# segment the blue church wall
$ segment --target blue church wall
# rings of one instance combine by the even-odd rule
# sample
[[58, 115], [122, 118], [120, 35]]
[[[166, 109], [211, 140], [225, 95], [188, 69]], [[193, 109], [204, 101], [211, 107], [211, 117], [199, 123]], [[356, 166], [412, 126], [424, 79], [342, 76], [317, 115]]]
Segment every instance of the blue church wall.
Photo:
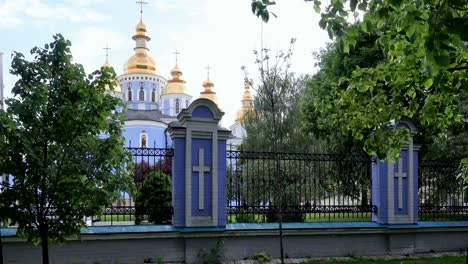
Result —
[[165, 127], [145, 124], [137, 125], [130, 125], [126, 124], [124, 129], [123, 134], [126, 140], [126, 146], [131, 147], [141, 147], [141, 137], [142, 133], [146, 133], [147, 136], [146, 141], [146, 147], [153, 148], [153, 147], [160, 148], [166, 148], [166, 141], [169, 146], [172, 140], [168, 137], [166, 137], [165, 131]]
[[163, 114], [168, 115], [170, 115], [170, 101], [168, 100], [164, 100], [163, 103], [163, 111], [162, 109]]
[[[156, 109], [160, 109], [161, 100], [160, 98], [163, 86], [161, 82], [150, 80], [146, 80], [142, 77], [140, 80], [124, 81], [120, 83], [123, 94], [124, 101], [127, 107], [134, 109], [147, 110]], [[141, 86], [143, 87], [144, 95], [144, 100], [141, 101], [139, 95]], [[129, 100], [129, 86], [131, 89], [131, 100]], [[152, 94], [153, 90], [155, 91], [154, 102], [153, 101]], [[143, 108], [138, 106], [143, 103], [144, 104]]]

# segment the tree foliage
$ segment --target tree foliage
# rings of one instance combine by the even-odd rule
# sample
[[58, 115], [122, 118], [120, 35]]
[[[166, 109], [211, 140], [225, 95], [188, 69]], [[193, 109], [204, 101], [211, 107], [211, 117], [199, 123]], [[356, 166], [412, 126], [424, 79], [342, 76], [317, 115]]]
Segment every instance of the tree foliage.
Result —
[[171, 180], [170, 176], [160, 171], [152, 171], [144, 177], [142, 185], [138, 187], [135, 204], [136, 210], [136, 217], [135, 223], [137, 224], [141, 223], [141, 219], [142, 215], [148, 215], [148, 222], [157, 224], [161, 224], [170, 222], [172, 217], [171, 202], [172, 201]]
[[270, 50], [264, 49], [261, 56], [257, 51], [255, 53], [260, 79], [258, 83], [255, 87], [256, 95], [254, 99], [253, 110], [247, 113], [243, 121], [247, 136], [242, 143], [243, 150], [268, 151], [276, 151], [276, 149], [283, 151], [298, 151], [298, 152], [310, 150], [313, 146], [313, 138], [301, 129], [301, 119], [300, 102], [305, 90], [305, 83], [309, 76], [301, 76], [297, 77], [293, 72], [290, 72], [290, 57], [293, 55], [291, 47], [287, 52], [280, 51], [270, 59]]
[[[380, 158], [386, 158], [388, 153], [397, 156], [403, 143], [409, 136], [407, 129], [395, 128], [395, 122], [404, 118], [417, 118], [423, 125], [431, 127], [434, 131], [443, 133], [449, 129], [451, 125], [465, 121], [460, 113], [459, 100], [459, 92], [468, 90], [468, 34], [466, 30], [468, 23], [468, 7], [465, 0], [400, 0], [396, 1], [368, 0], [337, 0], [330, 2], [321, 15], [320, 26], [328, 31], [329, 35], [341, 43], [344, 52], [348, 53], [358, 42], [360, 30], [378, 36], [375, 42], [383, 51], [386, 59], [371, 67], [357, 67], [349, 77], [344, 77], [330, 90], [330, 94], [335, 100], [335, 104], [329, 108], [323, 108], [318, 117], [323, 127], [329, 126], [337, 128], [344, 133], [351, 133], [354, 139], [362, 142], [366, 151], [371, 154], [375, 154]], [[356, 14], [357, 10], [364, 12], [360, 28], [349, 27], [348, 19], [350, 14]], [[268, 3], [264, 3], [266, 8], [253, 10], [256, 15], [263, 17], [267, 11]], [[320, 1], [314, 1], [315, 10], [320, 11]], [[345, 90], [337, 89], [344, 81], [347, 85]]]
[[121, 101], [105, 91], [106, 86], [111, 87], [116, 74], [107, 68], [95, 72], [87, 77], [81, 65], [73, 63], [70, 48], [71, 43], [59, 34], [54, 36], [54, 41], [43, 48], [36, 47], [31, 50], [33, 61], [27, 61], [21, 53], [14, 53], [12, 63], [11, 73], [19, 77], [12, 90], [14, 97], [7, 100], [7, 112], [0, 112], [1, 125], [0, 130], [0, 175], [10, 175], [13, 179], [12, 185], [7, 187], [2, 195], [10, 200], [9, 207], [14, 209], [15, 213], [9, 217], [18, 225], [17, 234], [30, 242], [42, 244], [43, 263], [48, 263], [48, 242], [62, 242], [68, 236], [79, 236], [81, 227], [85, 225], [84, 219], [99, 214], [104, 206], [109, 205], [120, 197], [118, 191], [128, 189], [131, 183], [127, 169], [130, 159], [124, 149], [124, 141], [121, 135], [123, 124], [123, 115], [114, 110], [116, 106], [121, 105]]

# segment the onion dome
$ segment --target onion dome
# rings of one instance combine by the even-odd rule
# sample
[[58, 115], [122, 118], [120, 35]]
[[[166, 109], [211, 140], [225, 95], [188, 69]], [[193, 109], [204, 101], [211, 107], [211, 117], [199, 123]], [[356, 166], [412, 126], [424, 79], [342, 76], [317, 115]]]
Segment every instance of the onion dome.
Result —
[[188, 90], [186, 86], [186, 81], [181, 79], [182, 73], [182, 72], [178, 66], [176, 65], [171, 71], [172, 79], [168, 80], [167, 85], [163, 88], [162, 95], [171, 94], [188, 94]]
[[134, 50], [135, 54], [129, 58], [127, 62], [124, 65], [124, 74], [157, 74], [156, 61], [148, 55], [147, 41], [152, 40], [147, 35], [146, 25], [143, 22], [141, 18], [140, 21], [136, 26], [136, 34], [132, 38], [136, 43]]
[[241, 102], [242, 102], [242, 108], [238, 111], [237, 112], [235, 118], [235, 122], [239, 122], [243, 121], [243, 119], [246, 113], [253, 110], [253, 97], [250, 91], [250, 84], [247, 82], [245, 82], [244, 89], [244, 94], [243, 94]]
[[[120, 86], [117, 81], [117, 80], [114, 79], [112, 82], [113, 83], [112, 87], [114, 92], [116, 92], [121, 93], [122, 91]], [[112, 65], [109, 64], [106, 59], [106, 63], [102, 66], [101, 65], [101, 69], [105, 68], [109, 68], [113, 70], [113, 69]], [[106, 84], [105, 89], [105, 90], [109, 91], [111, 90], [108, 84], [107, 86]]]
[[214, 102], [219, 108], [218, 98], [216, 94], [212, 89], [214, 86], [213, 82], [211, 80], [207, 79], [207, 80], [203, 82], [202, 86], [204, 87], [204, 92], [203, 90], [200, 94], [200, 98], [205, 98], [210, 100]]

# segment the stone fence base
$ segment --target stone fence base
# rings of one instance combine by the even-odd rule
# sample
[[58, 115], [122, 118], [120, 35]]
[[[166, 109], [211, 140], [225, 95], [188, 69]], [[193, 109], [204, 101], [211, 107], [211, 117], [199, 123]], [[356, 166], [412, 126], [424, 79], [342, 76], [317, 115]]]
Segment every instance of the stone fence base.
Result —
[[[227, 226], [225, 231], [207, 228], [175, 229], [169, 226], [162, 227], [152, 226], [104, 227], [92, 227], [84, 230], [81, 240], [69, 240], [65, 244], [52, 246], [50, 250], [50, 259], [53, 264], [103, 263], [143, 263], [146, 258], [156, 259], [161, 258], [164, 262], [195, 263], [199, 254], [204, 248], [208, 251], [216, 246], [217, 240], [222, 242], [222, 253], [225, 260], [239, 260], [251, 258], [258, 252], [266, 252], [274, 258], [279, 258], [279, 245], [277, 224], [235, 224]], [[285, 224], [285, 255], [289, 258], [300, 258], [358, 256], [408, 255], [429, 252], [465, 250], [468, 245], [468, 223], [444, 223], [424, 222], [417, 225], [399, 226], [383, 226], [373, 223], [361, 223]], [[32, 246], [13, 236], [4, 235], [8, 230], [3, 229], [3, 250], [6, 263], [40, 263], [41, 257], [40, 247]]]

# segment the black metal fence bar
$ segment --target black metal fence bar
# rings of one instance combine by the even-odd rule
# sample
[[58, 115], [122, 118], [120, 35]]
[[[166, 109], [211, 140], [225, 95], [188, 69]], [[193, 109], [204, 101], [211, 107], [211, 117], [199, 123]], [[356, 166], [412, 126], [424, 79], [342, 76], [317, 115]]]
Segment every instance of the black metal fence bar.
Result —
[[[134, 168], [131, 174], [135, 184], [136, 190], [121, 193], [121, 199], [117, 200], [110, 206], [103, 209], [101, 215], [95, 217], [91, 220], [96, 225], [122, 225], [152, 223], [159, 223], [170, 224], [172, 213], [172, 207], [170, 203], [171, 197], [172, 158], [174, 154], [174, 149], [158, 148], [134, 148], [130, 147], [126, 150], [132, 155]], [[155, 180], [151, 183], [152, 191], [147, 188], [148, 184], [144, 185], [145, 179], [153, 174]], [[142, 193], [147, 189], [155, 193], [149, 197], [143, 197], [147, 194]], [[154, 201], [153, 206], [148, 206], [148, 201], [142, 198], [147, 198]], [[137, 194], [141, 191], [141, 195]]]
[[468, 193], [463, 184], [463, 180], [458, 177], [460, 161], [434, 160], [421, 160], [419, 168], [419, 220], [426, 221], [455, 221], [468, 220]]
[[325, 221], [370, 221], [374, 209], [371, 205], [371, 168], [372, 158], [365, 155], [347, 155], [325, 154], [257, 152], [237, 151], [227, 151], [227, 202], [228, 222], [277, 222], [281, 209], [284, 222]]

